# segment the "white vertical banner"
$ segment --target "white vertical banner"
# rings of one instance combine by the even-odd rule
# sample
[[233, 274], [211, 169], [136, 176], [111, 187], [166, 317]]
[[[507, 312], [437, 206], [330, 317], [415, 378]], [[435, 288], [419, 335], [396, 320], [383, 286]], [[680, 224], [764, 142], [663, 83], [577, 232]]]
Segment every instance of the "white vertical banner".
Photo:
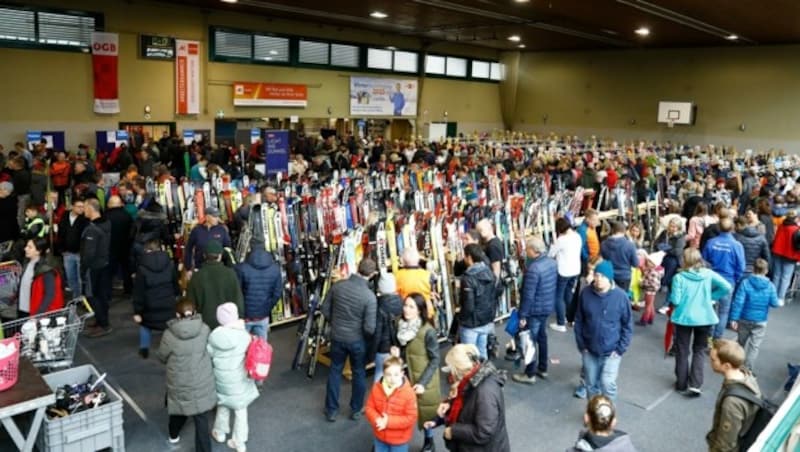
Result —
[[175, 72], [176, 78], [176, 114], [199, 114], [200, 106], [199, 95], [200, 91], [199, 86], [200, 82], [199, 51], [200, 44], [198, 41], [176, 40], [176, 68]]

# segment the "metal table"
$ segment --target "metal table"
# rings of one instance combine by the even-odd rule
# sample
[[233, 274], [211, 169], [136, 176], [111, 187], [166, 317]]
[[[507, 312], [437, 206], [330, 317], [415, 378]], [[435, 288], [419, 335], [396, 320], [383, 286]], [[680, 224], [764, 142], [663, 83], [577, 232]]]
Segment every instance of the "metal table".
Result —
[[[40, 428], [43, 421], [46, 408], [55, 403], [55, 394], [43, 379], [39, 371], [28, 359], [23, 357], [19, 363], [19, 375], [18, 382], [10, 389], [0, 393], [0, 421], [11, 437], [17, 447], [21, 451], [28, 452], [32, 451]], [[26, 438], [21, 432], [13, 419], [14, 416], [34, 411], [35, 413], [30, 429]]]

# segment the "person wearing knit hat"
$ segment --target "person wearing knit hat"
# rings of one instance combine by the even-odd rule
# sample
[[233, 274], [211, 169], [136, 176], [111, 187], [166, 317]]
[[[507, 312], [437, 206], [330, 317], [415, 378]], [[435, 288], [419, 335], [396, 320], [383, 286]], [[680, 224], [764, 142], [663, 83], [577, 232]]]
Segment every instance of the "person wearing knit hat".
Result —
[[595, 267], [592, 286], [586, 288], [581, 292], [580, 299], [575, 315], [574, 330], [577, 346], [582, 356], [585, 381], [589, 399], [595, 395], [602, 394], [613, 400], [617, 397], [617, 386], [616, 381], [622, 356], [630, 345], [632, 334], [632, 318], [630, 301], [626, 292], [614, 285], [614, 269], [611, 263], [604, 260]]
[[402, 315], [403, 305], [403, 300], [397, 292], [395, 278], [392, 273], [382, 272], [377, 282], [377, 316], [375, 333], [367, 355], [368, 362], [374, 354], [375, 369], [374, 382], [378, 382], [383, 374], [383, 363], [390, 355], [390, 349], [396, 338], [392, 337], [396, 320]]
[[238, 305], [227, 301], [216, 308], [216, 317], [220, 326], [214, 329], [209, 336], [207, 349], [212, 361], [218, 403], [216, 415], [211, 435], [214, 440], [225, 444], [227, 435], [231, 432], [230, 423], [231, 411], [234, 415], [233, 432], [226, 445], [238, 452], [245, 452], [248, 435], [248, 406], [258, 397], [259, 393], [254, 380], [250, 378], [243, 364], [251, 340], [250, 335], [245, 329], [244, 322], [240, 319]]

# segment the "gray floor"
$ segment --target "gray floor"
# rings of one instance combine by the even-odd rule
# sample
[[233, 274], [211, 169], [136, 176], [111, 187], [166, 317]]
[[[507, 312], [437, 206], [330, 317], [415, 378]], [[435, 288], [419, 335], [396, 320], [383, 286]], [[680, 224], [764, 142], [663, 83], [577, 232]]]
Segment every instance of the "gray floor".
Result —
[[[653, 327], [636, 327], [632, 348], [623, 358], [619, 379], [618, 428], [630, 433], [639, 451], [705, 451], [704, 436], [710, 426], [716, 394], [722, 380], [708, 368], [702, 398], [689, 400], [673, 392], [673, 360], [663, 356], [662, 341], [665, 318], [659, 315]], [[276, 351], [271, 375], [261, 396], [249, 409], [250, 438], [247, 448], [252, 451], [371, 451], [371, 430], [365, 421], [355, 422], [346, 417], [350, 391], [346, 384], [341, 391], [343, 412], [336, 423], [327, 423], [322, 414], [327, 368], [320, 367], [314, 380], [308, 380], [303, 373], [290, 371], [291, 357], [296, 344], [296, 326], [290, 326], [272, 331], [270, 339]], [[191, 425], [185, 427], [180, 446], [171, 448], [167, 442], [167, 416], [164, 404], [164, 367], [154, 359], [142, 360], [137, 354], [137, 329], [130, 319], [131, 311], [129, 303], [120, 298], [112, 308], [113, 335], [99, 339], [81, 339], [76, 359], [80, 363], [90, 362], [110, 375], [109, 381], [126, 396], [125, 415], [127, 451], [193, 450]], [[552, 363], [549, 378], [529, 387], [508, 381], [505, 392], [508, 427], [513, 451], [562, 451], [573, 443], [582, 424], [584, 401], [571, 397], [580, 366], [572, 334], [548, 331]], [[786, 378], [786, 363], [799, 361], [796, 328], [800, 319], [800, 306], [796, 304], [772, 312], [767, 334], [756, 368], [762, 389], [768, 395], [775, 393]], [[411, 450], [418, 449], [423, 439], [417, 432]], [[511, 370], [511, 364], [500, 359], [497, 365]], [[437, 437], [437, 450], [445, 450], [441, 439]], [[215, 451], [230, 450], [222, 445], [215, 445]], [[9, 443], [0, 443], [0, 449], [8, 450]]]

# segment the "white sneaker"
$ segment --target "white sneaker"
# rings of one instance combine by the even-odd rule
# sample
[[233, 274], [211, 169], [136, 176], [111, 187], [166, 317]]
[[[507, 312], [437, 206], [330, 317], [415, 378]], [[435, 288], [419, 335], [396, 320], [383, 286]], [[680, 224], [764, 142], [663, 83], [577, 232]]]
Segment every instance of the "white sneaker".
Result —
[[556, 323], [552, 323], [549, 325], [550, 329], [551, 329], [558, 332], [567, 332], [567, 327], [564, 325], [560, 325]]
[[242, 444], [238, 444], [237, 442], [230, 438], [227, 442], [227, 446], [232, 449], [233, 449], [237, 452], [246, 452], [246, 446]]
[[214, 440], [219, 443], [225, 443], [226, 441], [226, 434], [220, 432], [216, 430], [212, 430], [211, 435]]
[[176, 444], [180, 442], [180, 436], [179, 436], [175, 438], [169, 438], [169, 443], [172, 444]]
[[778, 305], [779, 307], [783, 307], [785, 304], [785, 300], [783, 299], [778, 299]]
[[668, 313], [669, 308], [668, 306], [664, 306], [658, 309], [658, 313], [662, 315], [667, 315]]

